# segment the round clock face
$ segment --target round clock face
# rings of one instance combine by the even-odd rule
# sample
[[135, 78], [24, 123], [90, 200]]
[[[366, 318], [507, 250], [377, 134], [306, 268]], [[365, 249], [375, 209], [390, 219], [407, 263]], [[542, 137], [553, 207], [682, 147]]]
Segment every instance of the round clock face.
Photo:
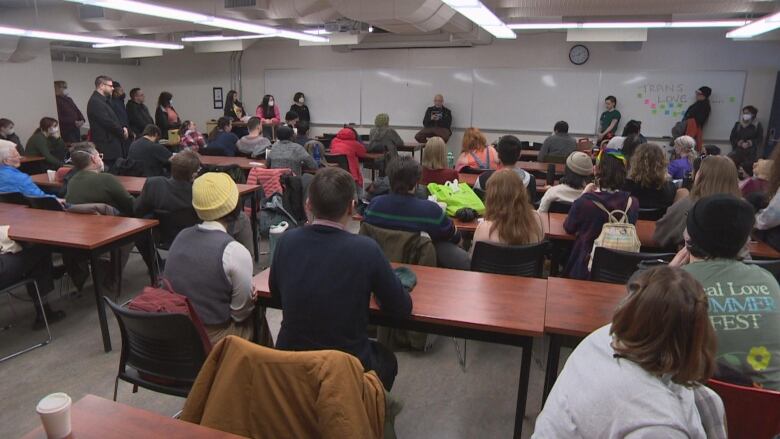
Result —
[[570, 50], [569, 54], [569, 58], [572, 63], [576, 65], [581, 65], [585, 63], [589, 58], [589, 52], [588, 48], [583, 45], [574, 45]]

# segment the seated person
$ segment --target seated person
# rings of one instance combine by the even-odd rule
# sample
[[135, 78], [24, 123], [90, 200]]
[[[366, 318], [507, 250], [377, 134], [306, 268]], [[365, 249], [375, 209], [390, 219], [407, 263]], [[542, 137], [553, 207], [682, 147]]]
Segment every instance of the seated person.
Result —
[[424, 128], [419, 131], [415, 136], [415, 140], [420, 143], [425, 143], [429, 137], [441, 137], [446, 143], [452, 134], [452, 115], [451, 110], [444, 106], [444, 100], [443, 95], [437, 94], [434, 98], [434, 105], [427, 108], [423, 120], [423, 124]]
[[238, 151], [253, 158], [263, 155], [266, 151], [267, 148], [271, 146], [271, 142], [266, 137], [262, 136], [262, 129], [260, 119], [256, 117], [250, 117], [247, 123], [248, 134], [242, 137], [236, 144]]
[[708, 296], [710, 319], [717, 335], [717, 376], [722, 379], [744, 385], [780, 391], [780, 316], [775, 305], [780, 302], [780, 287], [775, 277], [769, 272], [759, 266], [742, 263], [739, 256], [743, 248], [747, 246], [754, 223], [753, 209], [746, 201], [729, 194], [718, 194], [699, 199], [689, 211], [686, 222], [686, 244], [670, 265], [680, 265], [702, 285]]
[[90, 142], [83, 142], [74, 145], [71, 155], [72, 162], [77, 171], [70, 179], [67, 190], [66, 201], [70, 204], [99, 203], [106, 204], [116, 209], [122, 216], [132, 216], [134, 199], [115, 176], [104, 172], [104, 166], [101, 153], [97, 151], [94, 144]]
[[495, 149], [492, 145], [487, 145], [487, 141], [485, 137], [478, 128], [467, 128], [464, 134], [461, 152], [455, 164], [455, 169], [459, 172], [463, 172], [464, 168], [468, 168], [474, 170], [480, 170], [497, 169], [499, 164], [499, 159]]
[[559, 184], [549, 187], [542, 197], [537, 211], [541, 213], [548, 212], [551, 204], [557, 201], [562, 202], [573, 203], [581, 194], [586, 185], [592, 181], [593, 173], [593, 165], [590, 156], [582, 152], [577, 151], [570, 154], [566, 160], [564, 174]]
[[567, 122], [563, 121], [558, 121], [554, 127], [554, 134], [545, 139], [538, 155], [538, 162], [544, 162], [548, 161], [551, 162], [560, 163], [573, 152], [576, 151], [577, 145], [576, 139], [568, 134], [569, 126]]
[[156, 125], [150, 124], [144, 128], [141, 137], [134, 141], [130, 146], [128, 154], [128, 159], [141, 163], [145, 177], [151, 177], [167, 175], [167, 170], [170, 165], [171, 151], [165, 146], [158, 143], [161, 137], [160, 129]]
[[365, 211], [365, 221], [369, 224], [386, 229], [427, 233], [436, 248], [437, 263], [440, 267], [466, 270], [470, 269], [470, 261], [467, 252], [460, 247], [461, 236], [450, 219], [437, 203], [415, 197], [416, 187], [421, 175], [421, 165], [409, 156], [404, 156], [390, 162], [387, 169], [391, 193], [374, 197]]
[[354, 128], [348, 127], [344, 127], [338, 131], [336, 137], [332, 139], [329, 152], [333, 155], [345, 155], [348, 162], [349, 171], [356, 183], [358, 194], [362, 193], [363, 185], [363, 178], [359, 159], [366, 157], [367, 152], [365, 147], [358, 139], [358, 135]]
[[277, 129], [278, 141], [266, 152], [266, 166], [271, 169], [286, 168], [291, 169], [294, 174], [300, 176], [304, 168], [314, 170], [318, 169], [318, 165], [311, 155], [310, 156], [302, 146], [291, 141], [293, 134], [293, 130], [287, 126], [282, 126]]
[[33, 197], [46, 196], [52, 196], [44, 193], [32, 180], [28, 174], [19, 171], [21, 157], [14, 143], [6, 140], [0, 140], [0, 193], [7, 193], [18, 192], [24, 195]]
[[179, 130], [180, 142], [181, 147], [196, 152], [201, 148], [205, 147], [206, 143], [204, 137], [197, 129], [195, 122], [186, 119]]
[[59, 126], [59, 122], [53, 118], [45, 117], [40, 120], [39, 126], [28, 140], [24, 152], [24, 156], [43, 156], [45, 160], [45, 168], [51, 170], [57, 170], [62, 166], [66, 157], [67, 148], [61, 137]]
[[[643, 144], [638, 147], [632, 157], [629, 171], [623, 189], [638, 199], [640, 208], [659, 208], [665, 210], [677, 199], [678, 190], [676, 186], [667, 176], [667, 167], [668, 161], [662, 148], [655, 144]], [[681, 188], [679, 197], [687, 196], [687, 190]]]
[[458, 172], [448, 166], [448, 160], [446, 144], [442, 138], [434, 136], [428, 139], [423, 150], [422, 157], [422, 175], [420, 184], [425, 185], [432, 183], [443, 184], [449, 181], [453, 181], [459, 178]]
[[192, 188], [192, 205], [203, 223], [183, 230], [179, 233], [171, 246], [165, 266], [164, 275], [177, 293], [187, 296], [201, 319], [213, 345], [229, 334], [252, 340], [254, 334], [254, 322], [253, 313], [255, 300], [252, 284], [253, 264], [250, 252], [226, 232], [226, 227], [241, 211], [237, 186], [226, 173], [207, 173], [195, 179]]
[[[347, 232], [346, 228], [354, 212], [354, 200], [355, 188], [353, 178], [341, 168], [326, 168], [317, 172], [310, 186], [306, 207], [312, 221], [310, 225], [291, 230], [283, 234], [277, 243], [269, 277], [269, 285], [272, 296], [281, 303], [283, 317], [276, 347], [285, 350], [335, 349], [355, 355], [367, 370], [374, 370], [387, 390], [391, 390], [397, 371], [397, 360], [391, 351], [377, 342], [369, 340], [366, 332], [368, 323], [369, 305], [372, 292], [383, 312], [403, 317], [411, 314], [412, 302], [377, 243], [367, 237]], [[307, 267], [302, 276], [301, 267]]]
[[594, 242], [601, 232], [603, 226], [608, 220], [608, 213], [595, 203], [599, 203], [608, 211], [620, 210], [628, 213], [628, 221], [635, 225], [638, 218], [639, 202], [627, 192], [619, 189], [624, 186], [626, 172], [624, 159], [620, 151], [608, 150], [602, 150], [598, 157], [595, 171], [596, 183], [591, 183], [586, 186], [581, 196], [575, 200], [569, 212], [563, 225], [565, 232], [576, 236], [565, 270], [566, 276], [577, 279], [590, 279], [589, 261]]
[[232, 157], [237, 155], [237, 143], [239, 139], [235, 134], [231, 132], [232, 128], [232, 124], [230, 119], [222, 116], [218, 121], [216, 127], [209, 133], [208, 142], [206, 149], [209, 155], [226, 156]]
[[483, 241], [500, 244], [513, 245], [522, 245], [537, 244], [545, 238], [541, 216], [534, 209], [528, 199], [528, 195], [519, 176], [510, 169], [502, 169], [494, 172], [490, 178], [490, 184], [486, 192], [484, 221], [479, 223], [474, 233], [473, 242]]
[[0, 118], [0, 140], [5, 140], [13, 142], [16, 146], [18, 152], [23, 155], [24, 153], [24, 148], [20, 139], [15, 132], [14, 122], [6, 118]]
[[297, 112], [290, 110], [285, 115], [285, 122], [284, 124], [291, 128], [295, 131], [295, 127], [296, 127], [299, 120], [299, 118]]
[[[707, 315], [707, 295], [691, 275], [677, 268], [657, 267], [642, 272], [630, 280], [627, 286], [628, 295], [615, 312], [611, 323], [593, 332], [580, 343], [569, 357], [536, 421], [533, 438], [700, 438], [711, 437], [705, 432], [704, 421], [725, 437], [725, 424], [723, 404], [715, 393], [703, 386], [716, 368], [713, 359], [716, 346], [716, 337]], [[712, 416], [704, 417], [696, 407], [701, 394], [712, 400]]]
[[[512, 169], [521, 179], [528, 192], [529, 199], [532, 203], [537, 200], [536, 180], [534, 176], [517, 165], [522, 149], [520, 141], [515, 136], [507, 135], [498, 140], [497, 153], [500, 163], [497, 169]], [[479, 175], [474, 185], [474, 189], [483, 191], [487, 189], [487, 182], [494, 171], [486, 171]]]
[[674, 151], [672, 159], [668, 166], [668, 171], [672, 178], [673, 179], [678, 180], [682, 179], [693, 170], [693, 162], [696, 157], [695, 148], [696, 146], [695, 141], [692, 137], [685, 135], [687, 136], [680, 136], [674, 140]]
[[[630, 120], [625, 125], [621, 136], [626, 138], [634, 136], [638, 139], [636, 141], [637, 146], [641, 144], [647, 143], [647, 138], [641, 134], [641, 121], [634, 120]], [[625, 151], [623, 153], [627, 155]], [[627, 159], [631, 159], [628, 156]]]
[[310, 122], [303, 120], [299, 120], [296, 126], [296, 134], [293, 141], [296, 143], [305, 147], [308, 142], [312, 140], [317, 140], [309, 137], [310, 126]]
[[753, 194], [758, 194], [765, 195], [769, 187], [769, 183], [774, 165], [774, 161], [772, 160], [760, 159], [753, 163], [753, 176], [747, 179], [741, 186], [741, 194], [747, 199]]
[[369, 152], [388, 153], [390, 159], [394, 159], [398, 157], [398, 148], [405, 144], [395, 129], [389, 127], [389, 115], [385, 113], [380, 113], [375, 118], [375, 126], [370, 130], [369, 139], [369, 143], [367, 149]]

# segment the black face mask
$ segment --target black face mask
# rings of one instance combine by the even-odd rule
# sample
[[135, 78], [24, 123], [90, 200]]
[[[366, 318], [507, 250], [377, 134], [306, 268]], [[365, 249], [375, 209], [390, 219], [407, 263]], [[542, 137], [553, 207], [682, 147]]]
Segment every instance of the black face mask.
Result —
[[118, 99], [123, 100], [124, 100], [126, 96], [123, 92], [123, 94], [117, 96]]

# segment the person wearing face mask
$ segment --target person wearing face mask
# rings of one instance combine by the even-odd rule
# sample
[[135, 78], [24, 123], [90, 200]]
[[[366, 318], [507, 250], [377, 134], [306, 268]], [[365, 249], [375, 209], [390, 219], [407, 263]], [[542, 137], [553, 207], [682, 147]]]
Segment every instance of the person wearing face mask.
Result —
[[24, 153], [25, 156], [43, 156], [45, 160], [45, 168], [51, 170], [57, 170], [62, 166], [66, 156], [67, 147], [61, 137], [59, 123], [55, 118], [45, 117], [39, 121], [39, 127], [28, 140]]
[[181, 128], [181, 119], [173, 106], [173, 96], [170, 92], [164, 91], [159, 95], [155, 117], [155, 123], [160, 129], [162, 134], [162, 138], [167, 140], [169, 135], [169, 130]]
[[115, 175], [105, 172], [104, 155], [98, 152], [93, 143], [89, 142], [83, 142], [74, 146], [71, 155], [72, 162], [77, 171], [71, 178], [67, 186], [66, 201], [70, 204], [103, 203], [115, 208], [123, 215], [132, 217], [134, 199], [121, 184]]
[[272, 95], [265, 95], [262, 100], [261, 104], [256, 108], [256, 116], [261, 120], [262, 132], [263, 136], [271, 140], [275, 140], [275, 131], [278, 127], [281, 121], [279, 108], [276, 104], [275, 99]]
[[133, 134], [137, 137], [141, 136], [144, 130], [147, 125], [154, 124], [154, 120], [145, 104], [145, 95], [142, 89], [138, 88], [132, 88], [129, 93], [130, 99], [126, 105], [126, 110], [129, 122], [129, 127]]
[[66, 143], [79, 142], [81, 139], [80, 127], [85, 123], [85, 118], [72, 99], [68, 94], [68, 87], [65, 81], [58, 80], [54, 82], [55, 95], [57, 108], [58, 117], [62, 138]]
[[423, 121], [424, 128], [415, 135], [415, 140], [420, 143], [425, 143], [430, 137], [440, 137], [447, 143], [452, 133], [451, 129], [452, 121], [452, 115], [450, 110], [444, 106], [444, 99], [441, 94], [437, 94], [434, 98], [434, 105], [427, 108]]
[[122, 144], [129, 136], [129, 132], [119, 119], [110, 104], [110, 100], [113, 89], [113, 81], [110, 77], [102, 75], [95, 78], [95, 90], [89, 100], [87, 108], [87, 116], [90, 123], [91, 138], [99, 152], [103, 154], [103, 162], [107, 168], [111, 168], [118, 158], [122, 157]]
[[752, 175], [752, 167], [757, 158], [757, 150], [761, 143], [763, 138], [763, 129], [760, 123], [756, 119], [758, 110], [753, 105], [747, 105], [742, 110], [741, 117], [739, 121], [735, 123], [730, 135], [730, 142], [732, 146], [732, 151], [727, 155], [733, 160], [737, 166], [742, 168], [747, 175]]
[[24, 148], [19, 137], [15, 132], [14, 122], [5, 118], [0, 118], [0, 140], [4, 140], [9, 141], [14, 143], [19, 154], [24, 154]]
[[294, 112], [298, 115], [299, 123], [304, 121], [308, 123], [311, 121], [309, 109], [305, 103], [305, 95], [301, 92], [297, 92], [294, 96], [292, 104], [289, 111]]
[[118, 81], [113, 82], [114, 87], [110, 103], [112, 107], [123, 126], [129, 128], [129, 119], [127, 111], [126, 112], [125, 101], [126, 95], [123, 88]]

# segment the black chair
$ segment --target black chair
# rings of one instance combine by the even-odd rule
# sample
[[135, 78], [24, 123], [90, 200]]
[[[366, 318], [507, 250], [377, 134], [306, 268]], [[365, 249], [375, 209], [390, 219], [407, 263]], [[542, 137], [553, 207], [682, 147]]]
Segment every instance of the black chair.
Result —
[[665, 214], [666, 210], [665, 208], [641, 208], [640, 206], [638, 214], [638, 219], [641, 220], [656, 221], [660, 219]]
[[116, 316], [121, 331], [122, 345], [118, 374], [115, 380], [114, 399], [116, 401], [119, 379], [132, 384], [134, 394], [139, 386], [157, 392], [186, 398], [207, 356], [203, 346], [203, 342], [190, 318], [184, 314], [166, 313], [154, 313], [134, 311], [123, 308], [104, 297], [105, 301]]
[[538, 244], [528, 245], [501, 245], [480, 241], [474, 244], [474, 249], [471, 261], [471, 270], [489, 273], [543, 278], [544, 259], [549, 251], [549, 243], [545, 241]]
[[770, 272], [774, 277], [780, 281], [780, 260], [749, 260], [743, 261], [747, 264], [759, 266]]
[[348, 172], [350, 171], [347, 156], [342, 154], [332, 154], [326, 153], [324, 156], [326, 162], [331, 163], [337, 164], [341, 168]]
[[37, 197], [27, 197], [27, 200], [30, 206], [35, 209], [47, 210], [56, 211], [63, 211], [65, 210], [61, 203], [55, 198], [46, 196], [41, 196]]
[[[34, 287], [37, 297], [37, 307], [39, 307], [41, 315], [43, 318], [47, 334], [47, 338], [37, 343], [16, 352], [0, 358], [0, 363], [23, 354], [39, 347], [45, 346], [52, 341], [52, 337], [50, 329], [43, 305], [43, 303], [37, 283], [35, 279], [31, 277], [29, 277], [13, 284], [0, 288], [0, 295], [7, 294], [14, 297], [12, 291], [30, 284]], [[10, 328], [11, 324], [5, 327]]]
[[625, 284], [633, 274], [637, 271], [639, 263], [643, 261], [656, 260], [660, 260], [668, 262], [674, 258], [675, 253], [647, 253], [637, 252], [637, 253], [615, 250], [602, 247], [597, 247], [594, 254], [591, 272], [591, 280], [595, 281], [622, 284]]
[[179, 232], [186, 228], [199, 224], [201, 221], [197, 214], [193, 208], [186, 208], [173, 211], [161, 210], [155, 210], [154, 217], [159, 220], [158, 233], [158, 243], [157, 247], [164, 250], [168, 250]]
[[537, 142], [532, 142], [530, 145], [530, 149], [538, 151], [542, 149], [543, 143]]
[[22, 193], [18, 192], [9, 192], [5, 193], [0, 193], [0, 202], [12, 204], [22, 205], [29, 206], [29, 203], [27, 199]]
[[359, 140], [363, 142], [367, 142], [370, 141], [370, 135], [366, 134], [363, 134], [359, 135]]
[[573, 204], [569, 202], [559, 201], [554, 201], [550, 203], [548, 210], [549, 213], [559, 213], [568, 214]]

